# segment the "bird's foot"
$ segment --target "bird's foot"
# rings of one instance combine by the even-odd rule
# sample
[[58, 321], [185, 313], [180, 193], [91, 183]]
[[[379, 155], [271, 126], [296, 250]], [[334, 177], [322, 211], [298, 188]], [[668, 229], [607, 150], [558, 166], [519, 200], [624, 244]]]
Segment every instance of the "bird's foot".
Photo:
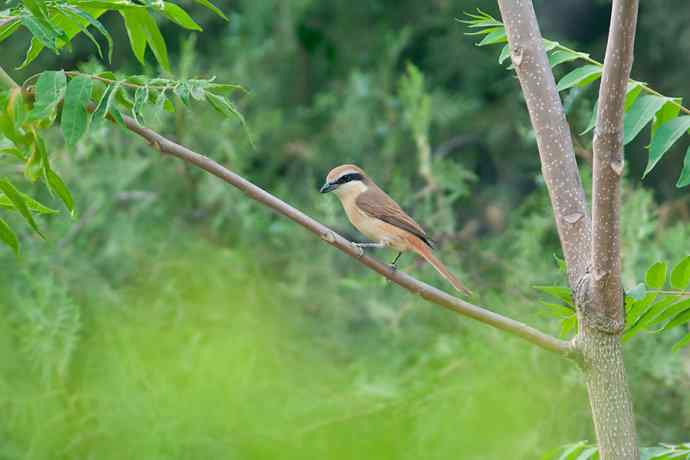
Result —
[[392, 272], [397, 272], [398, 270], [398, 268], [396, 264], [392, 263], [388, 265], [390, 266], [389, 267]]
[[352, 244], [357, 247], [362, 248], [381, 248], [385, 247], [385, 244], [380, 242], [381, 243], [359, 243], [353, 242]]

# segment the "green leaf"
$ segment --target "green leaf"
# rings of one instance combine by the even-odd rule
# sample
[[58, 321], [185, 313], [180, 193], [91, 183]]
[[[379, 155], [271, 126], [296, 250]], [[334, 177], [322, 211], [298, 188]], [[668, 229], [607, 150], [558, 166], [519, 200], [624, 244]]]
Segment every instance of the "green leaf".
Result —
[[589, 447], [584, 450], [577, 456], [575, 460], [588, 460], [594, 456], [597, 452], [597, 448], [595, 447]]
[[649, 324], [650, 325], [661, 323], [666, 321], [684, 311], [690, 307], [690, 299], [685, 299], [678, 302], [672, 304], [662, 312], [655, 317]]
[[487, 34], [480, 42], [475, 45], [477, 46], [484, 46], [498, 44], [507, 42], [507, 38], [504, 27], [499, 29], [500, 30], [495, 30]]
[[564, 259], [559, 256], [558, 254], [554, 253], [553, 256], [558, 268], [560, 273], [566, 274], [567, 272], [567, 265]]
[[680, 112], [680, 104], [683, 100], [680, 98], [676, 98], [674, 99], [668, 98], [666, 103], [662, 107], [656, 114], [654, 118], [654, 122], [652, 125], [652, 139], [655, 134], [657, 129], [662, 125], [670, 121], [678, 116]]
[[64, 94], [66, 86], [66, 77], [64, 71], [46, 71], [40, 75], [36, 84], [36, 101], [33, 108], [29, 114], [28, 121], [47, 118], [54, 121], [57, 107]]
[[690, 185], [690, 147], [688, 147], [685, 156], [682, 169], [681, 174], [676, 184], [676, 187], [681, 188]]
[[93, 81], [88, 76], [80, 75], [70, 80], [65, 93], [61, 122], [64, 137], [66, 142], [69, 147], [73, 147], [83, 135], [87, 129], [88, 121], [88, 114], [86, 107], [90, 100], [93, 86]]
[[573, 301], [572, 294], [570, 289], [566, 287], [556, 286], [536, 285], [531, 287], [532, 288], [552, 296], [563, 301], [568, 305], [573, 305]]
[[31, 182], [35, 182], [40, 175], [41, 167], [42, 162], [46, 161], [47, 155], [44, 141], [34, 129], [31, 138], [32, 138], [31, 153], [29, 160], [25, 163], [24, 172], [25, 177]]
[[163, 7], [162, 11], [165, 16], [172, 21], [185, 28], [191, 30], [201, 31], [203, 30], [192, 18], [186, 11], [179, 6], [173, 3], [167, 2], [163, 2]]
[[22, 24], [20, 20], [15, 21], [6, 23], [0, 30], [0, 43], [13, 34]]
[[195, 0], [195, 2], [200, 4], [207, 8], [222, 18], [227, 21], [228, 19], [223, 13], [223, 12], [214, 5], [208, 0]]
[[154, 18], [150, 16], [148, 10], [144, 8], [135, 8], [119, 11], [125, 20], [125, 24], [133, 51], [139, 62], [143, 64], [145, 51], [147, 45], [150, 47], [154, 55], [164, 70], [171, 72], [167, 51], [167, 47]]
[[648, 163], [643, 176], [644, 177], [649, 173], [673, 144], [686, 132], [690, 129], [690, 116], [682, 116], [672, 120], [659, 127], [651, 143]]
[[83, 10], [72, 5], [67, 4], [63, 4], [62, 7], [69, 12], [79, 17], [84, 20], [90, 25], [94, 27], [106, 38], [108, 45], [108, 62], [112, 62], [113, 40], [111, 35], [108, 31], [103, 25], [103, 24], [87, 12]]
[[34, 0], [21, 0], [22, 3], [27, 10], [31, 12], [32, 15], [44, 21], [48, 21], [47, 13], [45, 9], [44, 1]]
[[690, 283], [690, 256], [686, 256], [672, 269], [671, 276], [671, 286], [675, 289], [686, 289]]
[[660, 261], [652, 265], [647, 271], [645, 277], [645, 282], [648, 288], [655, 289], [659, 289], [663, 288], [666, 280], [667, 266], [666, 262]]
[[206, 99], [214, 109], [228, 118], [232, 118], [234, 117], [238, 118], [244, 129], [249, 139], [250, 145], [255, 146], [250, 132], [244, 117], [228, 99], [222, 96], [217, 95], [207, 91], [206, 94]]
[[628, 111], [635, 101], [636, 101], [642, 90], [642, 84], [637, 81], [629, 81], [627, 85], [626, 92], [626, 98], [624, 104], [624, 111]]
[[234, 84], [216, 83], [208, 83], [205, 88], [206, 90], [215, 94], [228, 95], [238, 90], [244, 93], [249, 93], [243, 86]]
[[34, 61], [45, 47], [36, 37], [31, 37], [30, 45], [23, 61], [17, 68], [17, 70], [21, 70], [28, 66], [32, 61]]
[[508, 44], [506, 44], [502, 49], [499, 55], [499, 56], [498, 60], [499, 64], [504, 64], [503, 63], [506, 59], [510, 58], [510, 48]]
[[624, 146], [633, 140], [646, 125], [653, 119], [654, 115], [662, 106], [665, 102], [666, 98], [651, 95], [647, 95], [639, 98], [634, 102], [629, 111], [624, 114]]
[[544, 48], [546, 52], [550, 51], [559, 45], [559, 43], [555, 41], [552, 41], [547, 39], [543, 39]]
[[39, 235], [44, 238], [33, 217], [22, 194], [6, 179], [2, 179], [0, 182], [0, 189], [9, 199], [17, 210], [24, 218], [34, 231]]
[[561, 325], [560, 338], [565, 338], [572, 331], [577, 329], [577, 315], [572, 315], [572, 316], [562, 321]]
[[585, 86], [600, 77], [603, 69], [599, 66], [590, 64], [578, 68], [565, 75], [557, 84], [557, 89], [559, 92], [570, 88], [574, 86]]
[[579, 441], [581, 442], [567, 446], [559, 458], [559, 460], [574, 460], [578, 454], [584, 450], [586, 446], [586, 441]]
[[[19, 192], [22, 196], [26, 203], [28, 208], [35, 213], [40, 214], [50, 215], [59, 213], [59, 211], [48, 207], [39, 202], [28, 195], [21, 192]], [[10, 199], [4, 194], [0, 194], [0, 207], [8, 209], [16, 210], [16, 208]]]
[[555, 51], [548, 56], [549, 64], [553, 68], [563, 63], [579, 59], [580, 55], [576, 53], [569, 51], [560, 49]]
[[112, 104], [116, 94], [120, 86], [118, 81], [117, 82], [107, 87], [98, 103], [95, 111], [93, 116], [94, 120], [105, 119], [111, 111]]
[[689, 332], [681, 339], [672, 346], [672, 352], [676, 352], [683, 348], [689, 344], [690, 344], [690, 332]]
[[546, 302], [539, 302], [550, 311], [548, 311], [549, 316], [560, 318], [568, 318], [574, 315], [574, 310], [570, 307], [564, 306], [566, 305], [561, 304]]
[[188, 105], [190, 101], [189, 99], [190, 93], [190, 89], [187, 81], [182, 80], [174, 89], [174, 93], [179, 97], [183, 104]]
[[135, 93], [134, 105], [132, 109], [132, 114], [134, 118], [138, 125], [143, 126], [143, 118], [142, 111], [145, 104], [148, 99], [148, 95], [149, 91], [148, 86], [138, 87]]
[[663, 331], [666, 331], [680, 325], [682, 325], [690, 321], [690, 308], [689, 308], [677, 314], [672, 320], [667, 323], [663, 329]]
[[[5, 155], [11, 155], [21, 160], [26, 160], [27, 155], [12, 142], [8, 139], [0, 141], [0, 156]], [[0, 132], [2, 132], [2, 129], [0, 129]]]
[[30, 31], [34, 38], [35, 38], [43, 45], [57, 52], [58, 51], [57, 44], [57, 40], [59, 36], [51, 27], [40, 21], [35, 17], [24, 13], [21, 17], [21, 24]]
[[626, 303], [626, 324], [632, 327], [632, 325], [636, 324], [638, 320], [647, 309], [648, 306], [657, 298], [657, 294], [654, 292], [649, 292], [639, 301], [634, 301], [631, 303]]
[[129, 0], [78, 0], [75, 2], [77, 6], [84, 7], [98, 8], [114, 10], [118, 10], [141, 9], [145, 8], [144, 6], [134, 3]]
[[12, 248], [16, 255], [20, 254], [19, 253], [19, 242], [16, 234], [6, 222], [0, 217], [0, 239], [7, 245]]
[[43, 169], [45, 181], [51, 193], [57, 195], [62, 201], [70, 212], [70, 214], [74, 217], [75, 213], [74, 202], [71, 193], [61, 178], [51, 169], [45, 164]]
[[166, 44], [157, 24], [154, 18], [152, 17], [145, 10], [145, 14], [143, 17], [148, 44], [157, 60], [163, 69], [171, 73], [171, 69], [169, 61]]
[[207, 91], [206, 94], [206, 100], [210, 103], [212, 107], [220, 113], [229, 118], [238, 117], [244, 125], [244, 118], [234, 106], [227, 98], [217, 95]]
[[653, 323], [655, 319], [675, 301], [675, 297], [668, 296], [661, 299], [650, 306], [639, 318], [632, 327], [631, 327], [623, 334], [623, 339], [627, 340], [637, 333]]
[[146, 28], [143, 17], [149, 17], [146, 12], [135, 8], [120, 11], [120, 13], [124, 19], [125, 25], [132, 50], [139, 63], [144, 64], [144, 57], [147, 43], [146, 32]]

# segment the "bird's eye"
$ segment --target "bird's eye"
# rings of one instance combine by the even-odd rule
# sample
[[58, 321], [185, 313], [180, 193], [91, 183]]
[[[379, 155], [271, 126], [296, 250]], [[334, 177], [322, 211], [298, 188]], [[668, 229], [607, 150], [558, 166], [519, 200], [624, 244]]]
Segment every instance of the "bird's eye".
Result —
[[358, 180], [362, 180], [362, 175], [358, 173], [351, 173], [341, 176], [335, 183], [342, 184], [352, 181]]

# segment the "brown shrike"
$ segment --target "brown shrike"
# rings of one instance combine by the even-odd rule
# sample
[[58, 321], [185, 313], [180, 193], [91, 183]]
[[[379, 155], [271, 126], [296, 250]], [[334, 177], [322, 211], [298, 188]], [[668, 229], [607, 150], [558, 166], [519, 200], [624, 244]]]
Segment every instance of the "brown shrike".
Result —
[[431, 253], [432, 243], [421, 226], [405, 213], [399, 205], [373, 182], [360, 167], [346, 163], [333, 169], [327, 175], [326, 182], [320, 189], [321, 193], [335, 192], [340, 200], [351, 224], [374, 243], [352, 243], [359, 247], [391, 247], [399, 252], [392, 264], [393, 270], [402, 252], [412, 250], [424, 258], [447, 280], [459, 291], [468, 295], [472, 293], [445, 267], [445, 265]]

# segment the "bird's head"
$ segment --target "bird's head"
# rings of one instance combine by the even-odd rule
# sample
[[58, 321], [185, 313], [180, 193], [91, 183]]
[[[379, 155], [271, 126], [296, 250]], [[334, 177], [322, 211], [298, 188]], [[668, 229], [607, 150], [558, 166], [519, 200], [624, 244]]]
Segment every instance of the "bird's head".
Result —
[[326, 177], [326, 181], [319, 191], [322, 193], [334, 192], [341, 198], [347, 195], [354, 194], [358, 195], [366, 190], [369, 182], [368, 178], [362, 169], [352, 164], [346, 164], [337, 167], [331, 170]]

